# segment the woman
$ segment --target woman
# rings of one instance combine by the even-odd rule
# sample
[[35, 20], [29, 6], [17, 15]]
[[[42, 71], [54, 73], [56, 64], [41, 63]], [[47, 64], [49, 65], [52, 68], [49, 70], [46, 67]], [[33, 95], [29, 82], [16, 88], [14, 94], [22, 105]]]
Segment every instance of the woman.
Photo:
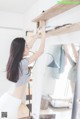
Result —
[[[29, 48], [31, 48], [34, 43], [36, 39], [36, 37], [35, 36], [31, 38], [31, 41], [27, 44], [24, 39], [25, 38], [17, 38], [13, 40], [11, 46], [10, 50], [10, 54], [9, 59], [7, 65], [7, 78], [8, 80], [13, 82], [15, 83], [15, 87], [13, 91], [12, 92], [8, 92], [1, 96], [0, 101], [0, 114], [2, 114], [2, 112], [6, 113], [7, 111], [7, 119], [17, 119], [18, 117], [18, 110], [21, 105], [23, 96], [24, 96], [24, 93], [26, 89], [26, 83], [28, 83], [29, 79], [30, 73], [28, 69], [28, 65], [32, 63], [33, 61], [38, 60], [36, 59], [40, 57], [44, 50], [45, 42], [45, 31], [44, 27], [41, 31], [41, 42], [39, 48], [39, 49], [33, 56], [26, 58], [26, 55], [27, 57], [29, 52]], [[26, 93], [25, 94], [26, 96]]]

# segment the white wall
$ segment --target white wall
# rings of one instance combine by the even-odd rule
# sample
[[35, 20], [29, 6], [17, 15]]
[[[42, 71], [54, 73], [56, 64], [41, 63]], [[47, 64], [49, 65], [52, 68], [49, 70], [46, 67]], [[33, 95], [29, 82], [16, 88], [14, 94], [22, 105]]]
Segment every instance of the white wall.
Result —
[[25, 30], [34, 30], [36, 27], [36, 23], [32, 22], [33, 19], [41, 14], [43, 10], [45, 11], [57, 2], [56, 0], [49, 0], [51, 1], [47, 0], [42, 1], [44, 0], [38, 0], [31, 8], [28, 12], [27, 11], [25, 15], [24, 26]]
[[0, 12], [0, 26], [9, 27], [18, 28], [22, 29], [23, 28], [24, 16], [25, 15], [13, 13], [5, 12]]

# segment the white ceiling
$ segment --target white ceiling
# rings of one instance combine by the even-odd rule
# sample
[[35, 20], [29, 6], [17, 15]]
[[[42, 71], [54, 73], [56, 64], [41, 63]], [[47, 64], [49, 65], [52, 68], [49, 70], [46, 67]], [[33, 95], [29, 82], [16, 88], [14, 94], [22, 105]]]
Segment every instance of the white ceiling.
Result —
[[38, 0], [0, 0], [0, 11], [5, 12], [9, 12], [16, 13], [25, 14], [23, 13], [27, 12], [28, 8], [29, 10], [30, 8], [33, 4], [36, 4], [34, 3]]

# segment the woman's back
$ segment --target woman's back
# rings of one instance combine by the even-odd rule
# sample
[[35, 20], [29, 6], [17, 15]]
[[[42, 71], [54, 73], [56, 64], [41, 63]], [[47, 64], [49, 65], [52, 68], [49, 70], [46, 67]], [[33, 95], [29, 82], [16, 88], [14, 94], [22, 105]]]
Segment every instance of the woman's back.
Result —
[[17, 82], [16, 81], [15, 86], [13, 92], [11, 92], [11, 96], [12, 95], [20, 99], [21, 99], [25, 96], [23, 95], [26, 95], [26, 90], [27, 84], [29, 81], [30, 71], [29, 73], [28, 66], [29, 62], [28, 61], [26, 58], [23, 58], [20, 63], [19, 74], [19, 78]]

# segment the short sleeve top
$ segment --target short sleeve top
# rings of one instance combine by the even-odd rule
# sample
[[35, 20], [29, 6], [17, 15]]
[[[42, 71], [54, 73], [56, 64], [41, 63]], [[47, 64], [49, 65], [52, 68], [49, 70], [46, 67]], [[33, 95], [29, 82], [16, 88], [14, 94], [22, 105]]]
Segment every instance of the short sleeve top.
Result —
[[19, 71], [19, 78], [16, 84], [14, 85], [18, 86], [22, 86], [21, 85], [29, 82], [30, 73], [28, 69], [28, 65], [29, 63], [28, 59], [25, 58], [21, 60], [20, 63], [20, 64], [19, 68], [20, 66]]

